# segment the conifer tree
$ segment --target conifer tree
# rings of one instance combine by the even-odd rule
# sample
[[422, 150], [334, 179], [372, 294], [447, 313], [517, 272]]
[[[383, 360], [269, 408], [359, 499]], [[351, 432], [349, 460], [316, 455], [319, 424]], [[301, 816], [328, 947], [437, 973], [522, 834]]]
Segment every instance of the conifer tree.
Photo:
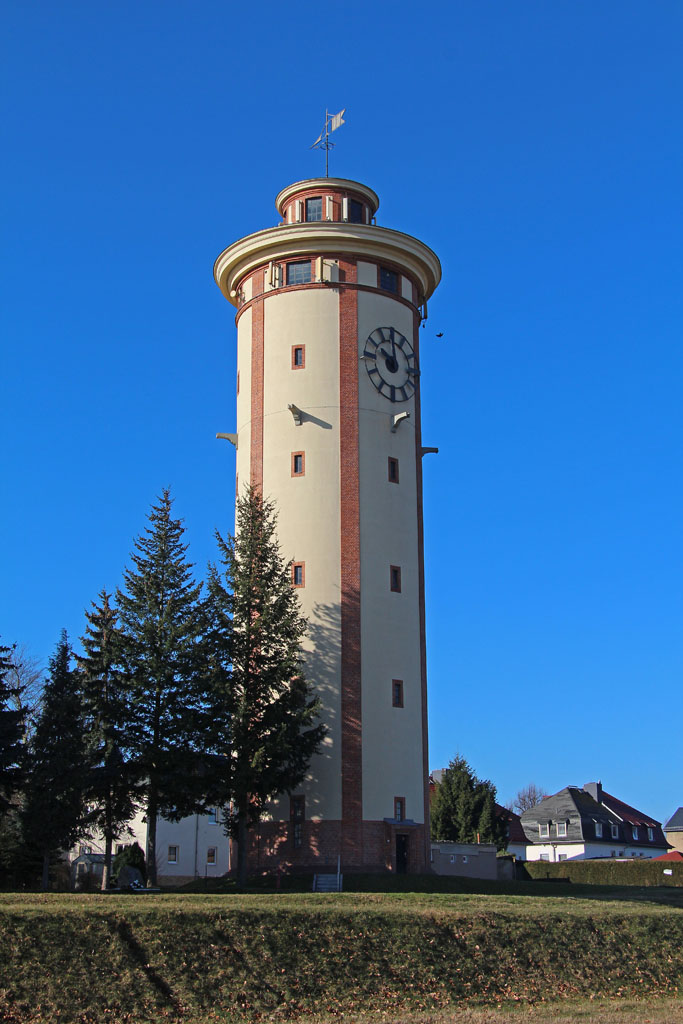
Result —
[[504, 824], [497, 819], [495, 812], [496, 789], [490, 781], [478, 779], [465, 759], [458, 755], [450, 762], [436, 791], [430, 808], [431, 832], [433, 841], [448, 841], [464, 843], [486, 842], [494, 843], [500, 847], [504, 846]]
[[201, 693], [201, 587], [193, 580], [190, 563], [186, 562], [182, 520], [173, 519], [170, 491], [166, 488], [149, 513], [146, 532], [137, 538], [132, 556], [133, 567], [124, 573], [125, 590], [116, 592], [123, 643], [123, 655], [130, 693], [131, 716], [126, 739], [141, 782], [148, 830], [147, 869], [149, 885], [156, 885], [157, 852], [156, 847], [157, 815], [176, 820], [195, 809], [198, 797], [191, 784], [196, 781], [197, 753], [203, 744], [197, 733]]
[[12, 658], [13, 648], [0, 645], [0, 821], [9, 810], [12, 804], [12, 797], [19, 783], [24, 756], [24, 749], [22, 741], [23, 731], [23, 714], [21, 701], [22, 687], [11, 679], [13, 663]]
[[213, 725], [214, 781], [218, 803], [223, 809], [228, 833], [237, 840], [239, 885], [246, 885], [249, 828], [258, 821], [268, 800], [291, 791], [302, 782], [312, 758], [327, 732], [325, 725], [315, 723], [321, 707], [304, 675], [301, 645], [307, 629], [291, 579], [291, 565], [283, 562], [277, 539], [275, 506], [253, 488], [236, 503], [236, 536], [225, 539], [216, 533], [221, 566], [209, 565], [206, 607], [211, 713]]
[[84, 654], [77, 657], [85, 716], [85, 732], [89, 767], [86, 786], [88, 803], [92, 805], [91, 824], [101, 830], [105, 843], [105, 857], [101, 888], [108, 889], [111, 870], [113, 842], [136, 812], [136, 782], [131, 765], [125, 757], [126, 733], [129, 722], [129, 696], [123, 671], [121, 635], [117, 625], [117, 611], [110, 603], [110, 597], [104, 589], [99, 596], [101, 605], [93, 604], [91, 612], [86, 612], [87, 626], [82, 642]]
[[57, 851], [70, 848], [83, 832], [87, 823], [84, 801], [84, 783], [87, 770], [87, 760], [83, 731], [83, 706], [76, 673], [71, 669], [71, 651], [66, 632], [62, 631], [55, 653], [50, 662], [39, 715], [29, 749], [28, 768], [22, 812], [24, 834], [29, 844], [41, 853], [43, 865], [42, 882], [43, 890], [48, 888], [50, 859]]

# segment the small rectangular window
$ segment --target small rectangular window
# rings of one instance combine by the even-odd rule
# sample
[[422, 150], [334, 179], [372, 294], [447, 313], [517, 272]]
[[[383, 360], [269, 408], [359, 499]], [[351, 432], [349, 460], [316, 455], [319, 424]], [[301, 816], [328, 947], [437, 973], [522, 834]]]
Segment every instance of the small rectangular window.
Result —
[[399, 463], [398, 458], [388, 457], [388, 481], [399, 484]]
[[207, 852], [207, 859], [206, 861], [207, 865], [215, 865], [217, 862], [217, 847], [208, 847]]
[[614, 838], [618, 838], [619, 836], [619, 832], [618, 825], [612, 823], [611, 828], [611, 837]]
[[168, 848], [168, 863], [173, 864], [177, 863], [178, 857], [178, 846], [174, 845], [170, 845]]
[[124, 844], [120, 844], [119, 842], [116, 847], [116, 853], [120, 853], [124, 848]]
[[290, 816], [293, 846], [297, 848], [301, 847], [303, 840], [303, 826], [305, 819], [305, 796], [291, 796], [290, 805]]
[[648, 834], [648, 839], [650, 842], [654, 841], [654, 829], [650, 827], [649, 826], [647, 830]]
[[634, 840], [638, 840], [639, 836], [639, 831], [637, 827], [636, 826], [632, 826], [632, 837]]
[[301, 476], [305, 475], [305, 452], [293, 452], [291, 456], [291, 476]]
[[354, 223], [363, 223], [363, 204], [355, 200], [350, 200], [348, 206], [348, 221]]
[[311, 198], [306, 199], [306, 221], [322, 221], [322, 197]]
[[559, 854], [558, 856], [558, 860], [561, 861], [566, 861], [567, 859], [567, 854]]
[[603, 827], [601, 823], [595, 823], [595, 834], [596, 838], [602, 838], [603, 834]]
[[557, 822], [557, 837], [566, 837], [567, 833], [567, 826], [566, 822]]
[[311, 273], [311, 260], [287, 263], [287, 285], [293, 285], [310, 283], [312, 278]]
[[394, 797], [394, 818], [396, 822], [403, 822], [405, 819], [405, 797]]
[[393, 679], [392, 682], [392, 707], [404, 708], [404, 697], [403, 680]]
[[292, 583], [294, 587], [305, 587], [305, 563], [301, 562], [292, 563]]
[[390, 588], [392, 592], [401, 593], [401, 567], [391, 565], [390, 568]]
[[540, 860], [543, 861], [549, 861], [549, 854], [545, 853], [540, 855]]
[[217, 825], [219, 822], [219, 815], [218, 808], [214, 807], [214, 808], [209, 809], [208, 816], [208, 821], [210, 825]]
[[398, 276], [396, 272], [380, 266], [379, 273], [380, 288], [395, 293], [398, 291]]
[[305, 345], [297, 345], [292, 347], [292, 369], [298, 369], [305, 368]]
[[549, 824], [539, 824], [539, 838], [549, 838]]

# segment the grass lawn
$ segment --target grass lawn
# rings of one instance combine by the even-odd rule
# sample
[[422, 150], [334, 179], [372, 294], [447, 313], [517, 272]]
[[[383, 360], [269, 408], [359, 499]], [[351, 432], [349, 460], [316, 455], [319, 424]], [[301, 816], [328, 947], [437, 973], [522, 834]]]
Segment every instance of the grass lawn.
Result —
[[492, 1024], [511, 1022], [582, 1024], [683, 1024], [678, 992], [683, 978], [683, 919], [679, 889], [626, 891], [569, 885], [569, 896], [555, 884], [480, 885], [481, 893], [470, 882], [462, 892], [392, 892], [203, 894], [195, 893], [136, 896], [0, 894], [0, 1019], [4, 1024], [156, 1022], [174, 1020], [197, 1024], [305, 1019], [311, 1022], [338, 1020], [395, 1024]]

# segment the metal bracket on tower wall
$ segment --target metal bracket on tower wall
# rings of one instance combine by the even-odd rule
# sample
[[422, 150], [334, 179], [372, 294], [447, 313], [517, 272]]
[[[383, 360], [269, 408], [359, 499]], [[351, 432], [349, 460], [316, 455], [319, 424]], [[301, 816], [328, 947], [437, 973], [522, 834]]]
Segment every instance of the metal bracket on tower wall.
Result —
[[391, 417], [392, 423], [391, 428], [391, 432], [396, 432], [398, 425], [404, 420], [410, 417], [410, 412], [405, 411], [396, 414]]
[[303, 413], [297, 406], [293, 404], [289, 404], [288, 408], [292, 414], [294, 421], [295, 425], [299, 426], [302, 422]]
[[438, 447], [421, 447], [421, 456], [431, 453], [438, 454], [439, 452]]
[[237, 450], [238, 444], [238, 435], [234, 433], [217, 433], [216, 436], [217, 439], [224, 439], [229, 441]]

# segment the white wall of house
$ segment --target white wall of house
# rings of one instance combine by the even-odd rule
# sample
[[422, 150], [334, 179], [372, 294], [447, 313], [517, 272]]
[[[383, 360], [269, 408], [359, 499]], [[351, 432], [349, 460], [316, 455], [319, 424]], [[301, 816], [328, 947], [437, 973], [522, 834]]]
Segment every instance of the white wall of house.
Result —
[[[161, 885], [178, 885], [197, 878], [210, 878], [223, 876], [229, 869], [229, 841], [225, 834], [223, 822], [213, 813], [187, 816], [178, 822], [170, 822], [159, 818], [157, 824], [157, 878]], [[136, 842], [147, 855], [147, 824], [141, 810], [117, 838], [113, 845], [114, 855], [121, 846]], [[70, 864], [80, 855], [88, 853], [105, 854], [104, 842], [100, 833], [94, 832], [73, 847], [69, 854]]]
[[615, 842], [611, 844], [603, 843], [550, 844], [530, 844], [526, 846], [526, 853], [523, 857], [529, 861], [547, 860], [552, 863], [562, 860], [571, 860], [615, 857], [620, 858], [649, 859], [660, 855], [665, 851], [661, 848], [633, 848], [623, 843]]

